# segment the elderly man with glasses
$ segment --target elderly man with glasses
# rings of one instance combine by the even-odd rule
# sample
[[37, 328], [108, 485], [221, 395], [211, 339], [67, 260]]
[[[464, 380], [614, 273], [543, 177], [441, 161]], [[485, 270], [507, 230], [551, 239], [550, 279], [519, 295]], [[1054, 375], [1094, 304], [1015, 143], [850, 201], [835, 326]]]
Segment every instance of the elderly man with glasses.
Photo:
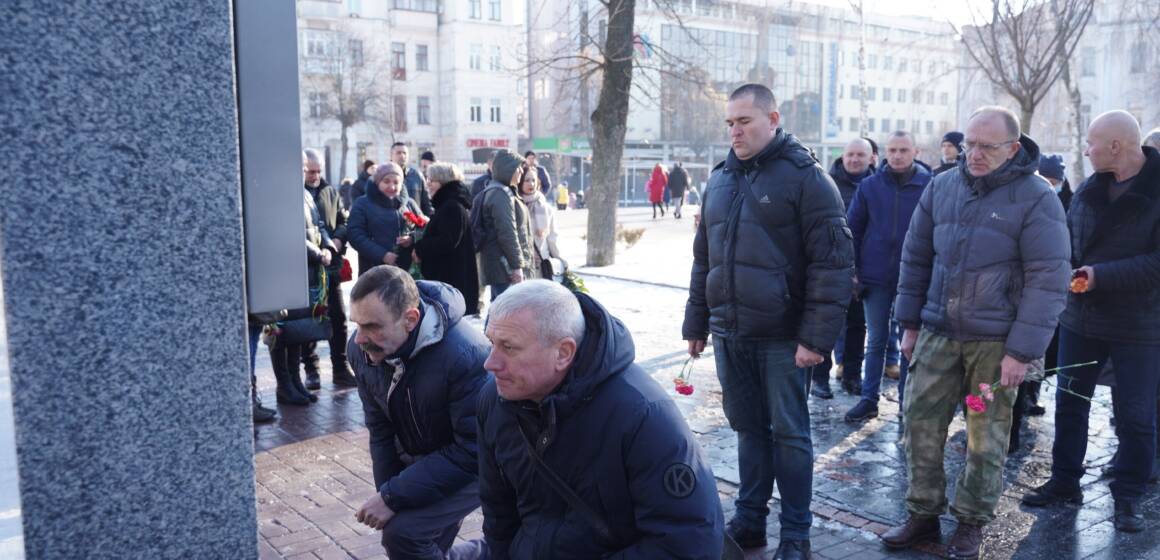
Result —
[[[959, 160], [958, 168], [936, 176], [919, 200], [904, 245], [895, 314], [905, 330], [901, 347], [911, 364], [905, 404], [905, 450], [908, 466], [907, 522], [881, 536], [888, 548], [900, 549], [941, 537], [939, 518], [947, 506], [943, 453], [948, 429], [956, 410], [968, 395], [985, 393], [992, 398], [968, 412], [966, 469], [959, 476], [950, 510], [959, 523], [946, 548], [949, 559], [977, 559], [984, 525], [991, 521], [1002, 489], [1002, 478], [1016, 392], [1032, 362], [1043, 357], [1065, 304], [1070, 272], [1068, 232], [1062, 205], [1047, 182], [1036, 175], [1040, 148], [1029, 138], [1020, 134], [1019, 120], [1009, 109], [985, 106], [971, 114], [965, 132], [965, 157]], [[995, 386], [983, 392], [980, 385]]]

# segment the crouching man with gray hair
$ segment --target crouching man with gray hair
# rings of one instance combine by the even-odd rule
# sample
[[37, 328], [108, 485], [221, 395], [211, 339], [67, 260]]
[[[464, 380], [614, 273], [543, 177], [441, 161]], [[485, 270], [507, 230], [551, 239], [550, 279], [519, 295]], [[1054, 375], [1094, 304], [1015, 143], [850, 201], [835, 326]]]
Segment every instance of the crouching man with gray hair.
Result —
[[623, 324], [592, 299], [545, 280], [533, 280], [511, 286], [491, 305], [486, 332], [494, 347], [484, 366], [495, 376], [481, 390], [479, 409], [480, 495], [483, 507], [486, 557], [495, 559], [580, 558], [647, 558], [720, 559], [722, 553], [723, 521], [715, 480], [679, 410], [661, 387], [636, 364], [633, 339]]
[[351, 292], [351, 319], [359, 326], [348, 343], [348, 353], [355, 370], [369, 435], [376, 492], [355, 515], [359, 522], [383, 531], [382, 542], [391, 560], [445, 558], [465, 516], [479, 506], [478, 470], [475, 417], [479, 391], [488, 376], [483, 366], [490, 346], [479, 331], [461, 320], [466, 306], [461, 293], [441, 282], [414, 281], [404, 269], [386, 265], [374, 267], [361, 276]]

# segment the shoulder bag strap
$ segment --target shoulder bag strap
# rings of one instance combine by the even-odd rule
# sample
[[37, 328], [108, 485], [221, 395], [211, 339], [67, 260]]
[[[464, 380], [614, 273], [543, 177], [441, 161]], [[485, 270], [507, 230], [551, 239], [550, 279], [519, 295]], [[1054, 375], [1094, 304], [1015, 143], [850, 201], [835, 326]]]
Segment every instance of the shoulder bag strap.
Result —
[[602, 516], [595, 511], [566, 484], [543, 460], [524, 431], [522, 426], [517, 422], [518, 429], [527, 447], [528, 452], [537, 468], [558, 494], [563, 497], [572, 509], [579, 513], [592, 528], [608, 543], [616, 542], [611, 528]]

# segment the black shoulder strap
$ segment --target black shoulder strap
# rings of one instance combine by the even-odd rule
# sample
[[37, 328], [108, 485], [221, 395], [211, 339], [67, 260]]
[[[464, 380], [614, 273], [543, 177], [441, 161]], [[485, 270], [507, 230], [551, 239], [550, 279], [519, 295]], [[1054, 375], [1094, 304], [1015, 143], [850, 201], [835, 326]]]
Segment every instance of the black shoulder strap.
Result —
[[517, 427], [527, 447], [528, 452], [537, 468], [558, 494], [563, 497], [572, 509], [579, 513], [592, 528], [608, 543], [615, 543], [616, 541], [610, 527], [603, 517], [595, 511], [581, 498], [545, 463], [524, 431], [523, 427], [517, 421]]
[[747, 174], [744, 170], [739, 169], [736, 174], [743, 186], [743, 190], [748, 204], [752, 206], [758, 221], [772, 242], [777, 243], [777, 238], [762, 206], [757, 198]]

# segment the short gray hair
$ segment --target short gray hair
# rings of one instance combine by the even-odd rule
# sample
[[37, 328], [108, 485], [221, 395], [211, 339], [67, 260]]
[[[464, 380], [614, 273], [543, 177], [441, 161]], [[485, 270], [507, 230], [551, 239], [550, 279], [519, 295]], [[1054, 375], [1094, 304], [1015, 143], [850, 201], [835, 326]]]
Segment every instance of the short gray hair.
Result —
[[550, 344], [567, 337], [572, 338], [579, 347], [585, 333], [585, 322], [578, 299], [572, 292], [557, 283], [541, 279], [535, 279], [518, 283], [505, 290], [491, 305], [488, 311], [488, 320], [505, 318], [525, 309], [530, 311], [540, 338], [543, 343]]
[[1144, 146], [1149, 146], [1155, 149], [1160, 150], [1160, 127], [1157, 127], [1148, 133], [1143, 143]]
[[984, 106], [975, 110], [968, 119], [968, 122], [979, 116], [997, 116], [1001, 118], [1004, 124], [1010, 137], [1016, 140], [1020, 138], [1021, 134], [1021, 125], [1019, 117], [1012, 110], [999, 106]]
[[452, 163], [438, 162], [430, 165], [427, 170], [427, 179], [444, 185], [453, 182], [462, 182], [464, 177], [460, 169]]
[[321, 166], [324, 164], [324, 159], [318, 150], [312, 148], [303, 149], [303, 161], [304, 165], [307, 163], [315, 163]]

